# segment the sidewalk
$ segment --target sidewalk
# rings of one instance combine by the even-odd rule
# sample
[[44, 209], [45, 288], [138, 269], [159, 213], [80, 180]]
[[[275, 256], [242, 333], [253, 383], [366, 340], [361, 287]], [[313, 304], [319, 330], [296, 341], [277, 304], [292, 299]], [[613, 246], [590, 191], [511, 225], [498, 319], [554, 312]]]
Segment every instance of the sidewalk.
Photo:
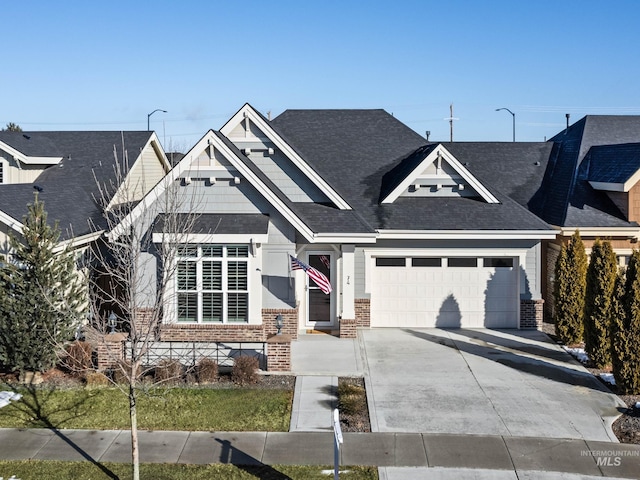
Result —
[[[514, 478], [514, 471], [521, 478], [568, 478], [567, 473], [584, 477], [638, 478], [640, 470], [640, 445], [634, 445], [576, 440], [489, 436], [396, 433], [345, 433], [340, 465], [370, 465], [384, 467], [380, 471], [382, 479], [435, 478], [464, 478], [463, 472], [473, 469], [471, 478]], [[139, 435], [141, 463], [172, 463], [195, 464], [228, 463], [250, 465], [261, 464], [333, 465], [333, 434], [329, 432], [207, 432], [141, 431]], [[130, 462], [130, 433], [124, 430], [96, 431], [89, 430], [0, 429], [0, 460], [17, 460], [21, 459], [111, 462]]]

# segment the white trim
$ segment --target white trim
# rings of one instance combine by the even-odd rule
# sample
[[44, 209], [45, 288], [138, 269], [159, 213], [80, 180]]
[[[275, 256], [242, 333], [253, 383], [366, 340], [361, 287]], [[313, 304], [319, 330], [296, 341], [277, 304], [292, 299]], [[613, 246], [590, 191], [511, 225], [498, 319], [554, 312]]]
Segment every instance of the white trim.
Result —
[[377, 233], [353, 234], [329, 233], [314, 233], [313, 236], [314, 240], [319, 243], [376, 243], [377, 239]]
[[640, 168], [628, 179], [624, 183], [602, 182], [593, 181], [589, 181], [589, 183], [594, 189], [599, 190], [617, 192], [627, 192], [631, 190], [640, 180]]
[[392, 192], [383, 199], [381, 203], [392, 203], [405, 191], [420, 178], [425, 169], [439, 157], [444, 158], [455, 171], [488, 203], [500, 203], [498, 199], [467, 170], [442, 144], [438, 144], [435, 149], [426, 156], [413, 171], [408, 174]]
[[161, 233], [157, 232], [152, 234], [152, 241], [155, 243], [175, 243], [177, 242], [187, 244], [223, 244], [227, 245], [236, 244], [246, 244], [267, 243], [268, 239], [268, 234], [188, 234], [181, 234]]
[[0, 222], [4, 224], [18, 233], [21, 234], [24, 227], [24, 224], [10, 216], [2, 210], [0, 210]]
[[378, 239], [417, 239], [422, 240], [445, 239], [468, 239], [472, 240], [481, 239], [533, 239], [537, 240], [542, 239], [555, 239], [559, 232], [555, 230], [435, 230], [431, 231], [417, 230], [378, 230], [379, 234]]
[[[270, 141], [298, 167], [302, 173], [306, 176], [341, 210], [352, 210], [349, 205], [322, 177], [289, 146], [253, 108], [250, 104], [246, 103], [219, 131], [228, 138], [235, 127], [240, 124], [243, 120], [248, 119], [254, 123]], [[246, 141], [246, 137], [238, 140]]]
[[636, 238], [640, 237], [640, 227], [559, 227], [559, 233], [563, 236], [572, 236], [577, 229], [580, 233], [581, 237], [621, 237]]
[[626, 192], [629, 190], [625, 188], [626, 182], [625, 184], [605, 182], [601, 182], [589, 181], [588, 183], [596, 190], [616, 192]]
[[74, 249], [81, 247], [94, 241], [101, 237], [104, 232], [103, 230], [99, 230], [101, 231], [92, 232], [84, 235], [59, 242], [53, 250], [54, 252], [58, 252], [63, 250], [68, 247]]
[[25, 164], [34, 165], [55, 165], [62, 161], [64, 157], [51, 157], [29, 156], [26, 155], [7, 144], [1, 141], [0, 142], [0, 148], [13, 156], [15, 160], [17, 160]]

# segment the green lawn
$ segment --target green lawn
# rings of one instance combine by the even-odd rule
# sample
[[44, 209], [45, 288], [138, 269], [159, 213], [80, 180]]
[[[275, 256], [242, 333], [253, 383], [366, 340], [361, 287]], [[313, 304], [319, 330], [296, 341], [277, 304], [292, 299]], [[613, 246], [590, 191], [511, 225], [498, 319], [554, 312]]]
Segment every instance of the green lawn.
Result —
[[[285, 390], [251, 389], [238, 388], [226, 389], [174, 388], [163, 388], [139, 394], [138, 405], [138, 428], [151, 430], [248, 431], [288, 431], [290, 420], [293, 392]], [[28, 428], [45, 427], [88, 429], [129, 429], [128, 401], [125, 395], [117, 388], [100, 388], [88, 389], [78, 388], [66, 390], [55, 390], [37, 389], [29, 391], [21, 391], [23, 399], [0, 409], [0, 427]]]
[[[140, 464], [141, 479], [164, 480], [180, 479], [199, 480], [246, 480], [259, 478], [263, 480], [316, 480], [334, 478], [322, 472], [323, 469], [332, 469], [328, 466], [276, 466], [242, 467], [230, 465], [208, 465]], [[97, 465], [87, 462], [31, 461], [0, 461], [0, 478], [9, 478], [13, 475], [22, 480], [59, 479], [91, 480], [114, 479], [126, 480], [131, 478], [131, 466], [126, 464], [116, 464], [108, 463]], [[341, 479], [358, 480], [378, 480], [377, 467], [342, 467], [340, 472], [350, 471], [339, 475]]]

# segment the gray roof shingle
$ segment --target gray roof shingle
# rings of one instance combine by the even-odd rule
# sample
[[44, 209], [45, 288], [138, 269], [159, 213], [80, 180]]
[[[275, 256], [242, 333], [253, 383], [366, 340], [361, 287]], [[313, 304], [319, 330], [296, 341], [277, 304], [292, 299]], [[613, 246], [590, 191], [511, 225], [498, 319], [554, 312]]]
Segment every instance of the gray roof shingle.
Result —
[[[548, 225], [504, 194], [498, 194], [501, 204], [490, 204], [474, 198], [398, 198], [393, 204], [380, 204], [380, 200], [425, 157], [433, 146], [422, 137], [383, 110], [287, 110], [270, 122], [274, 128], [354, 209], [372, 229], [459, 230], [522, 230], [549, 229]], [[500, 181], [487, 175], [486, 185], [490, 190], [498, 192], [494, 185]], [[529, 156], [542, 159], [541, 153], [546, 147], [537, 145]], [[475, 160], [474, 152], [469, 148], [464, 152], [472, 165]], [[490, 159], [488, 151], [482, 154]], [[443, 144], [447, 148], [456, 144]]]
[[[116, 162], [116, 154], [123, 173], [127, 172], [149, 140], [152, 132], [81, 131], [46, 132], [24, 132], [36, 146], [48, 145], [63, 158], [59, 165], [50, 166], [40, 174], [33, 184], [0, 185], [0, 209], [20, 222], [27, 213], [27, 203], [33, 201], [34, 184], [40, 187], [39, 199], [45, 203], [45, 208], [50, 222], [58, 221], [62, 240], [90, 233], [93, 229], [91, 222], [104, 227], [102, 210], [96, 201], [99, 197], [98, 182], [109, 187], [116, 185], [118, 180], [115, 170]], [[48, 150], [31, 150], [32, 155], [45, 156]], [[128, 157], [128, 162], [124, 162], [123, 145]], [[0, 135], [0, 140], [4, 141], [5, 135]], [[2, 134], [16, 132], [0, 132]]]
[[620, 211], [605, 192], [594, 190], [588, 182], [589, 161], [584, 161], [592, 147], [640, 142], [640, 116], [614, 116], [610, 115], [596, 116], [590, 115], [584, 117], [570, 127], [549, 140], [557, 145], [556, 155], [551, 158], [547, 174], [542, 186], [545, 196], [540, 208], [540, 216], [551, 224], [568, 227], [615, 227], [636, 226], [637, 222], [628, 222]]

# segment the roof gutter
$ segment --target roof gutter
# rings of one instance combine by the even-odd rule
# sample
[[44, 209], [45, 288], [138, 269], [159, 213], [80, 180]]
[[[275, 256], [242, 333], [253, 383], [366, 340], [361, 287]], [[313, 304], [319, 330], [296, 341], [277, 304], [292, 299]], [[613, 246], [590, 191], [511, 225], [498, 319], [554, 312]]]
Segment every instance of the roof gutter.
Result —
[[556, 238], [558, 234], [558, 230], [435, 230], [431, 231], [419, 230], [379, 230], [379, 234], [378, 239], [387, 239], [400, 240], [405, 239], [416, 240], [471, 239], [475, 240], [490, 239], [525, 239], [538, 240], [547, 239], [551, 240]]

